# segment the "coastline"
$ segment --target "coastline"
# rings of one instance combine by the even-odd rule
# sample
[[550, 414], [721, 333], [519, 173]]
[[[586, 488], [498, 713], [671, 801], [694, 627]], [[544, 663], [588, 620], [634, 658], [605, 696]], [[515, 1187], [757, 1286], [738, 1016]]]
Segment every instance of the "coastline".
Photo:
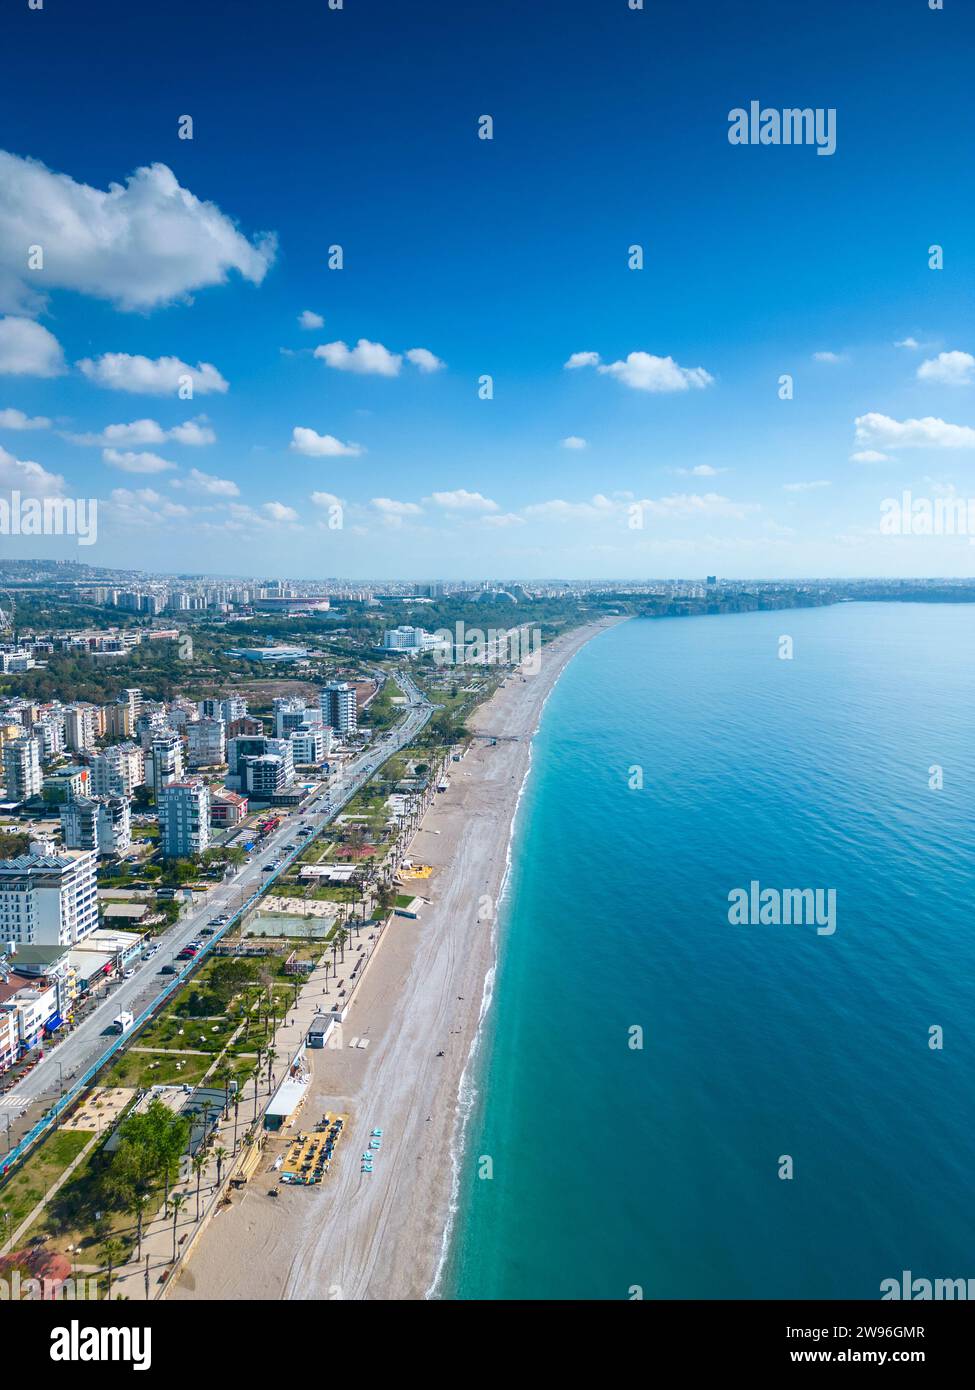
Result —
[[[302, 1119], [309, 1127], [324, 1109], [350, 1114], [349, 1129], [333, 1173], [317, 1188], [280, 1189], [277, 1201], [268, 1197], [272, 1151], [245, 1191], [214, 1217], [167, 1296], [172, 1299], [421, 1299], [438, 1296], [458, 1204], [459, 1167], [476, 1093], [473, 1080], [484, 1024], [491, 1007], [498, 953], [497, 906], [509, 874], [515, 821], [531, 764], [531, 744], [548, 697], [568, 662], [588, 640], [622, 619], [611, 619], [572, 630], [542, 649], [541, 671], [524, 679], [515, 674], [470, 719], [471, 730], [500, 740], [476, 739], [462, 762], [451, 765], [451, 787], [431, 805], [410, 850], [413, 860], [432, 865], [435, 873], [417, 891], [428, 898], [417, 921], [394, 917], [343, 1028], [340, 1047], [309, 1054], [314, 1075]], [[374, 1127], [383, 1128], [383, 1147], [371, 1174], [361, 1174], [358, 1156]], [[485, 897], [494, 905], [491, 916], [478, 920]], [[367, 1049], [348, 1047], [351, 1038], [368, 1038]]]

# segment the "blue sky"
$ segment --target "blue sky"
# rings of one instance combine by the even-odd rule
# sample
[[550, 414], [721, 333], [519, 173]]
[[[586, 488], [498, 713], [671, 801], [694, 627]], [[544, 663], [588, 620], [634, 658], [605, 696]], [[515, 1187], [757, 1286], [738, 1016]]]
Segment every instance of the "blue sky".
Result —
[[[98, 544], [80, 551], [67, 538], [0, 538], [5, 551], [174, 570], [365, 578], [735, 576], [970, 574], [969, 538], [880, 536], [880, 502], [909, 488], [917, 496], [975, 496], [975, 222], [969, 170], [975, 122], [968, 98], [975, 20], [960, 0], [932, 12], [924, 0], [648, 4], [634, 13], [623, 0], [502, 0], [489, 6], [350, 0], [337, 12], [319, 0], [283, 5], [105, 0], [69, 6], [49, 0], [41, 12], [7, 7], [0, 131], [0, 488], [100, 498]], [[765, 108], [835, 108], [836, 152], [825, 158], [811, 146], [730, 145], [728, 112], [755, 99]], [[189, 401], [176, 396], [180, 365], [211, 364]], [[645, 269], [627, 269], [630, 245], [644, 246]], [[495, 120], [493, 141], [476, 138], [481, 114]], [[327, 269], [331, 244], [343, 246], [344, 269]], [[27, 270], [29, 246], [43, 247], [44, 268]], [[930, 245], [944, 246], [944, 269], [929, 269]], [[493, 377], [494, 399], [478, 399], [478, 379]], [[779, 399], [781, 375], [794, 377], [794, 399]], [[177, 138], [182, 115], [193, 116], [193, 140]]]

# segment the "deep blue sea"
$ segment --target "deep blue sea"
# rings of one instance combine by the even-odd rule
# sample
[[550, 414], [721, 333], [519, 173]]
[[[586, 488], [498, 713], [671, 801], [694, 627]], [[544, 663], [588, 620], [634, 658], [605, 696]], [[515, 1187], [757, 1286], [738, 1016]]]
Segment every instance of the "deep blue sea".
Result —
[[[479, 1060], [478, 1093], [461, 1174], [460, 1205], [442, 1291], [446, 1297], [627, 1299], [636, 1285], [646, 1298], [878, 1298], [884, 1277], [975, 1277], [975, 606], [852, 604], [800, 611], [624, 623], [594, 639], [570, 664], [547, 702], [516, 824], [511, 875], [499, 922], [500, 968]], [[836, 933], [818, 935], [814, 925], [729, 925], [728, 893], [755, 880], [763, 887], [836, 889]], [[779, 659], [779, 636], [793, 638], [793, 660]], [[943, 1029], [943, 1049], [928, 1046], [933, 1026]], [[630, 1047], [631, 1028], [643, 1028], [643, 1049]], [[779, 1177], [782, 1156], [792, 1159], [792, 1179]]]

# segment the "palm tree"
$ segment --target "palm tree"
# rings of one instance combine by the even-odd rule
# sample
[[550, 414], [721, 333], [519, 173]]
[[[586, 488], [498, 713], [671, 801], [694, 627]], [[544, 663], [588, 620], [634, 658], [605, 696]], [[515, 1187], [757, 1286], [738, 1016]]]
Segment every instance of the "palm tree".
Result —
[[196, 1220], [200, 1221], [200, 1193], [202, 1174], [206, 1166], [206, 1159], [200, 1150], [192, 1159], [192, 1168], [196, 1178]]
[[230, 1094], [230, 1083], [233, 1077], [233, 1071], [229, 1064], [225, 1064], [218, 1074], [218, 1080], [223, 1082], [225, 1094], [225, 1101], [223, 1117], [225, 1121], [229, 1117]]
[[186, 1198], [183, 1194], [177, 1193], [172, 1196], [171, 1202], [173, 1211], [173, 1252], [172, 1259], [175, 1263], [177, 1256], [177, 1224], [179, 1214], [186, 1202]]
[[148, 1200], [148, 1194], [143, 1191], [137, 1191], [131, 1198], [129, 1204], [129, 1211], [136, 1217], [137, 1229], [137, 1258], [141, 1258], [141, 1252], [144, 1214]]
[[260, 1075], [262, 1058], [263, 1054], [261, 1049], [258, 1050], [257, 1064], [253, 1073], [254, 1079], [254, 1110], [253, 1119], [256, 1123], [258, 1110], [258, 1098], [260, 1082]]
[[272, 1067], [277, 1054], [275, 1048], [269, 1048], [266, 1061], [268, 1080], [268, 1091], [270, 1095], [272, 1080]]
[[119, 1239], [113, 1237], [106, 1240], [102, 1248], [102, 1254], [107, 1266], [108, 1285], [107, 1298], [110, 1302], [112, 1295], [112, 1281], [113, 1271], [124, 1253], [124, 1246]]
[[222, 1168], [224, 1161], [229, 1155], [227, 1149], [222, 1146], [217, 1146], [214, 1152], [214, 1156], [216, 1163], [216, 1184], [218, 1188], [220, 1184]]
[[342, 927], [337, 934], [337, 940], [341, 953], [341, 960], [344, 964], [344, 954], [345, 944], [348, 938], [349, 933]]

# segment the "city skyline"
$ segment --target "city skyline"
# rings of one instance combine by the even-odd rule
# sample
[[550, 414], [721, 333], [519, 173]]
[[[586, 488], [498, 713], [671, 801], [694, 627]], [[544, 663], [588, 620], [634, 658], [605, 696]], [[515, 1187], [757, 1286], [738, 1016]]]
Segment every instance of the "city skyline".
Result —
[[[0, 164], [0, 492], [98, 499], [98, 540], [83, 559], [170, 571], [196, 570], [203, 551], [217, 573], [238, 573], [242, 546], [268, 576], [463, 580], [486, 574], [612, 578], [720, 572], [746, 578], [963, 576], [971, 570], [970, 535], [881, 535], [882, 505], [903, 495], [965, 502], [975, 447], [975, 348], [969, 323], [971, 197], [941, 175], [963, 163], [967, 132], [927, 117], [963, 92], [971, 15], [906, 8], [897, 25], [833, 2], [781, 29], [778, 5], [712, 17], [714, 43], [700, 52], [693, 14], [542, 4], [526, 15], [502, 6], [471, 50], [462, 15], [312, 7], [287, 31], [268, 16], [245, 15], [228, 43], [224, 7], [171, 6], [165, 24], [111, 1], [97, 43], [106, 81], [79, 78], [76, 57], [88, 44], [82, 15], [24, 11], [8, 20], [15, 43], [45, 60], [12, 75], [1, 100], [5, 133]], [[773, 112], [793, 107], [835, 112], [835, 150], [732, 144], [730, 114], [755, 102]], [[71, 539], [3, 536], [5, 555], [82, 558]], [[918, 58], [912, 103], [888, 100], [890, 77]], [[310, 44], [323, 56], [321, 84], [292, 81]], [[845, 53], [874, 54], [856, 80], [830, 40], [842, 32]], [[259, 51], [265, 83], [261, 99], [243, 74]], [[563, 92], [589, 88], [593, 101], [566, 109]], [[142, 44], [147, 72], [125, 65], [133, 41]], [[376, 100], [364, 103], [357, 83], [369, 71]], [[224, 63], [216, 75], [206, 55], [219, 43]], [[58, 95], [77, 107], [67, 122]]]

